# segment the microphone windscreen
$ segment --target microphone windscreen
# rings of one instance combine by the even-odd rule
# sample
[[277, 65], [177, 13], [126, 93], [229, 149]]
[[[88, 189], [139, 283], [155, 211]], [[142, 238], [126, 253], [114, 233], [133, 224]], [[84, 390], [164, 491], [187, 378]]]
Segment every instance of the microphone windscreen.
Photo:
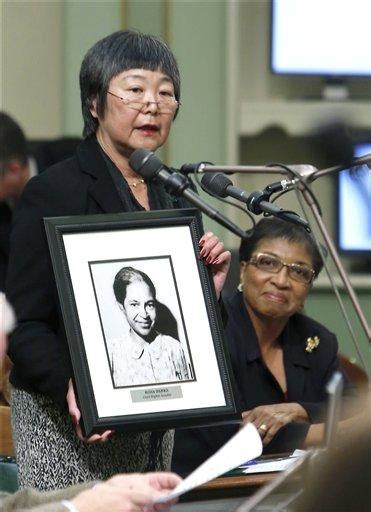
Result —
[[219, 197], [227, 197], [228, 195], [227, 191], [227, 187], [234, 184], [230, 181], [228, 177], [221, 173], [216, 173], [206, 172], [203, 176], [201, 180], [201, 184], [203, 189], [207, 192], [211, 192]]
[[158, 167], [161, 168], [162, 164], [160, 160], [155, 156], [153, 152], [143, 148], [140, 148], [135, 150], [132, 154], [129, 159], [129, 164], [132, 169], [143, 177], [149, 179], [155, 176]]

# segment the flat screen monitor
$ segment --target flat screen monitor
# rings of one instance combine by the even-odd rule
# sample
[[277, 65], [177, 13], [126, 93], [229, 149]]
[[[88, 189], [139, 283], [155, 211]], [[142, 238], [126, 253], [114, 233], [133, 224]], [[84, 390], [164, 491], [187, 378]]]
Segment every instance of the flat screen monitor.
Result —
[[370, 34], [371, 0], [272, 0], [271, 19], [271, 68], [273, 73], [280, 74], [316, 75], [327, 77], [353, 77], [360, 76], [371, 77]]
[[[371, 260], [371, 170], [365, 165], [340, 172], [337, 176], [337, 242], [339, 251], [343, 253], [364, 255]], [[364, 155], [371, 154], [371, 140], [370, 142], [356, 143], [354, 149], [354, 156], [359, 157]]]

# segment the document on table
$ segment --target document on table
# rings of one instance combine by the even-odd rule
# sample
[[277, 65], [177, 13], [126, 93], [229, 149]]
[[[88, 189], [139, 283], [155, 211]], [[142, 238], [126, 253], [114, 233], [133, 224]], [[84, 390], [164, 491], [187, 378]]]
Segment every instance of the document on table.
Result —
[[304, 450], [295, 450], [290, 456], [282, 457], [274, 457], [267, 459], [251, 460], [240, 466], [242, 473], [247, 474], [262, 473], [273, 472], [277, 472], [286, 470], [297, 458], [302, 456], [307, 452]]
[[262, 452], [262, 444], [260, 436], [257, 430], [253, 424], [249, 423], [239, 431], [213, 455], [202, 464], [186, 478], [169, 494], [160, 497], [153, 503], [163, 503], [175, 498], [235, 468], [245, 462], [260, 456]]

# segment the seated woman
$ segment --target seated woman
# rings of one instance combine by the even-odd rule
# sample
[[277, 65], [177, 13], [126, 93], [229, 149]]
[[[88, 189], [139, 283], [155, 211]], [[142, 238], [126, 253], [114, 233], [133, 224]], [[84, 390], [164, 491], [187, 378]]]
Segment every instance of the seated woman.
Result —
[[[326, 385], [335, 371], [340, 371], [337, 355], [338, 348], [336, 336], [319, 323], [301, 313], [308, 293], [314, 280], [322, 268], [321, 256], [311, 235], [302, 228], [275, 218], [267, 218], [260, 221], [252, 230], [249, 239], [242, 242], [240, 248], [240, 280], [239, 291], [225, 301], [228, 318], [225, 337], [229, 349], [236, 387], [236, 401], [244, 423], [251, 422], [256, 426], [262, 439], [265, 452], [283, 452], [315, 444], [319, 444], [322, 440], [326, 410]], [[188, 473], [216, 451], [239, 427], [234, 425], [216, 427], [180, 430], [176, 432], [172, 467], [181, 474]], [[353, 388], [345, 378], [344, 395], [350, 396], [354, 394]]]
[[156, 292], [154, 284], [147, 274], [135, 268], [129, 266], [121, 268], [115, 277], [113, 288], [116, 299], [123, 313], [129, 328], [122, 338], [113, 342], [110, 357], [110, 361], [115, 387], [163, 382], [182, 381], [190, 379], [187, 362], [182, 346], [179, 340], [160, 332], [161, 328], [158, 323]]

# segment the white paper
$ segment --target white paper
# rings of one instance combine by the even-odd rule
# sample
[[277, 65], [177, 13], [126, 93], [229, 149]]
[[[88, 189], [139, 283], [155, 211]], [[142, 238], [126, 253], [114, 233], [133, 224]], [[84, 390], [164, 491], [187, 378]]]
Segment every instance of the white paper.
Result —
[[240, 430], [212, 456], [203, 463], [177, 486], [171, 493], [157, 498], [154, 503], [164, 503], [189, 491], [235, 468], [244, 462], [255, 458], [261, 455], [262, 451], [262, 444], [260, 436], [257, 430], [253, 424], [249, 423]]
[[242, 472], [245, 474], [263, 473], [272, 472], [277, 472], [286, 470], [297, 458], [303, 456], [306, 452], [303, 450], [295, 450], [290, 456], [284, 457], [280, 457], [264, 460], [258, 461], [252, 461], [246, 465], [241, 466]]

